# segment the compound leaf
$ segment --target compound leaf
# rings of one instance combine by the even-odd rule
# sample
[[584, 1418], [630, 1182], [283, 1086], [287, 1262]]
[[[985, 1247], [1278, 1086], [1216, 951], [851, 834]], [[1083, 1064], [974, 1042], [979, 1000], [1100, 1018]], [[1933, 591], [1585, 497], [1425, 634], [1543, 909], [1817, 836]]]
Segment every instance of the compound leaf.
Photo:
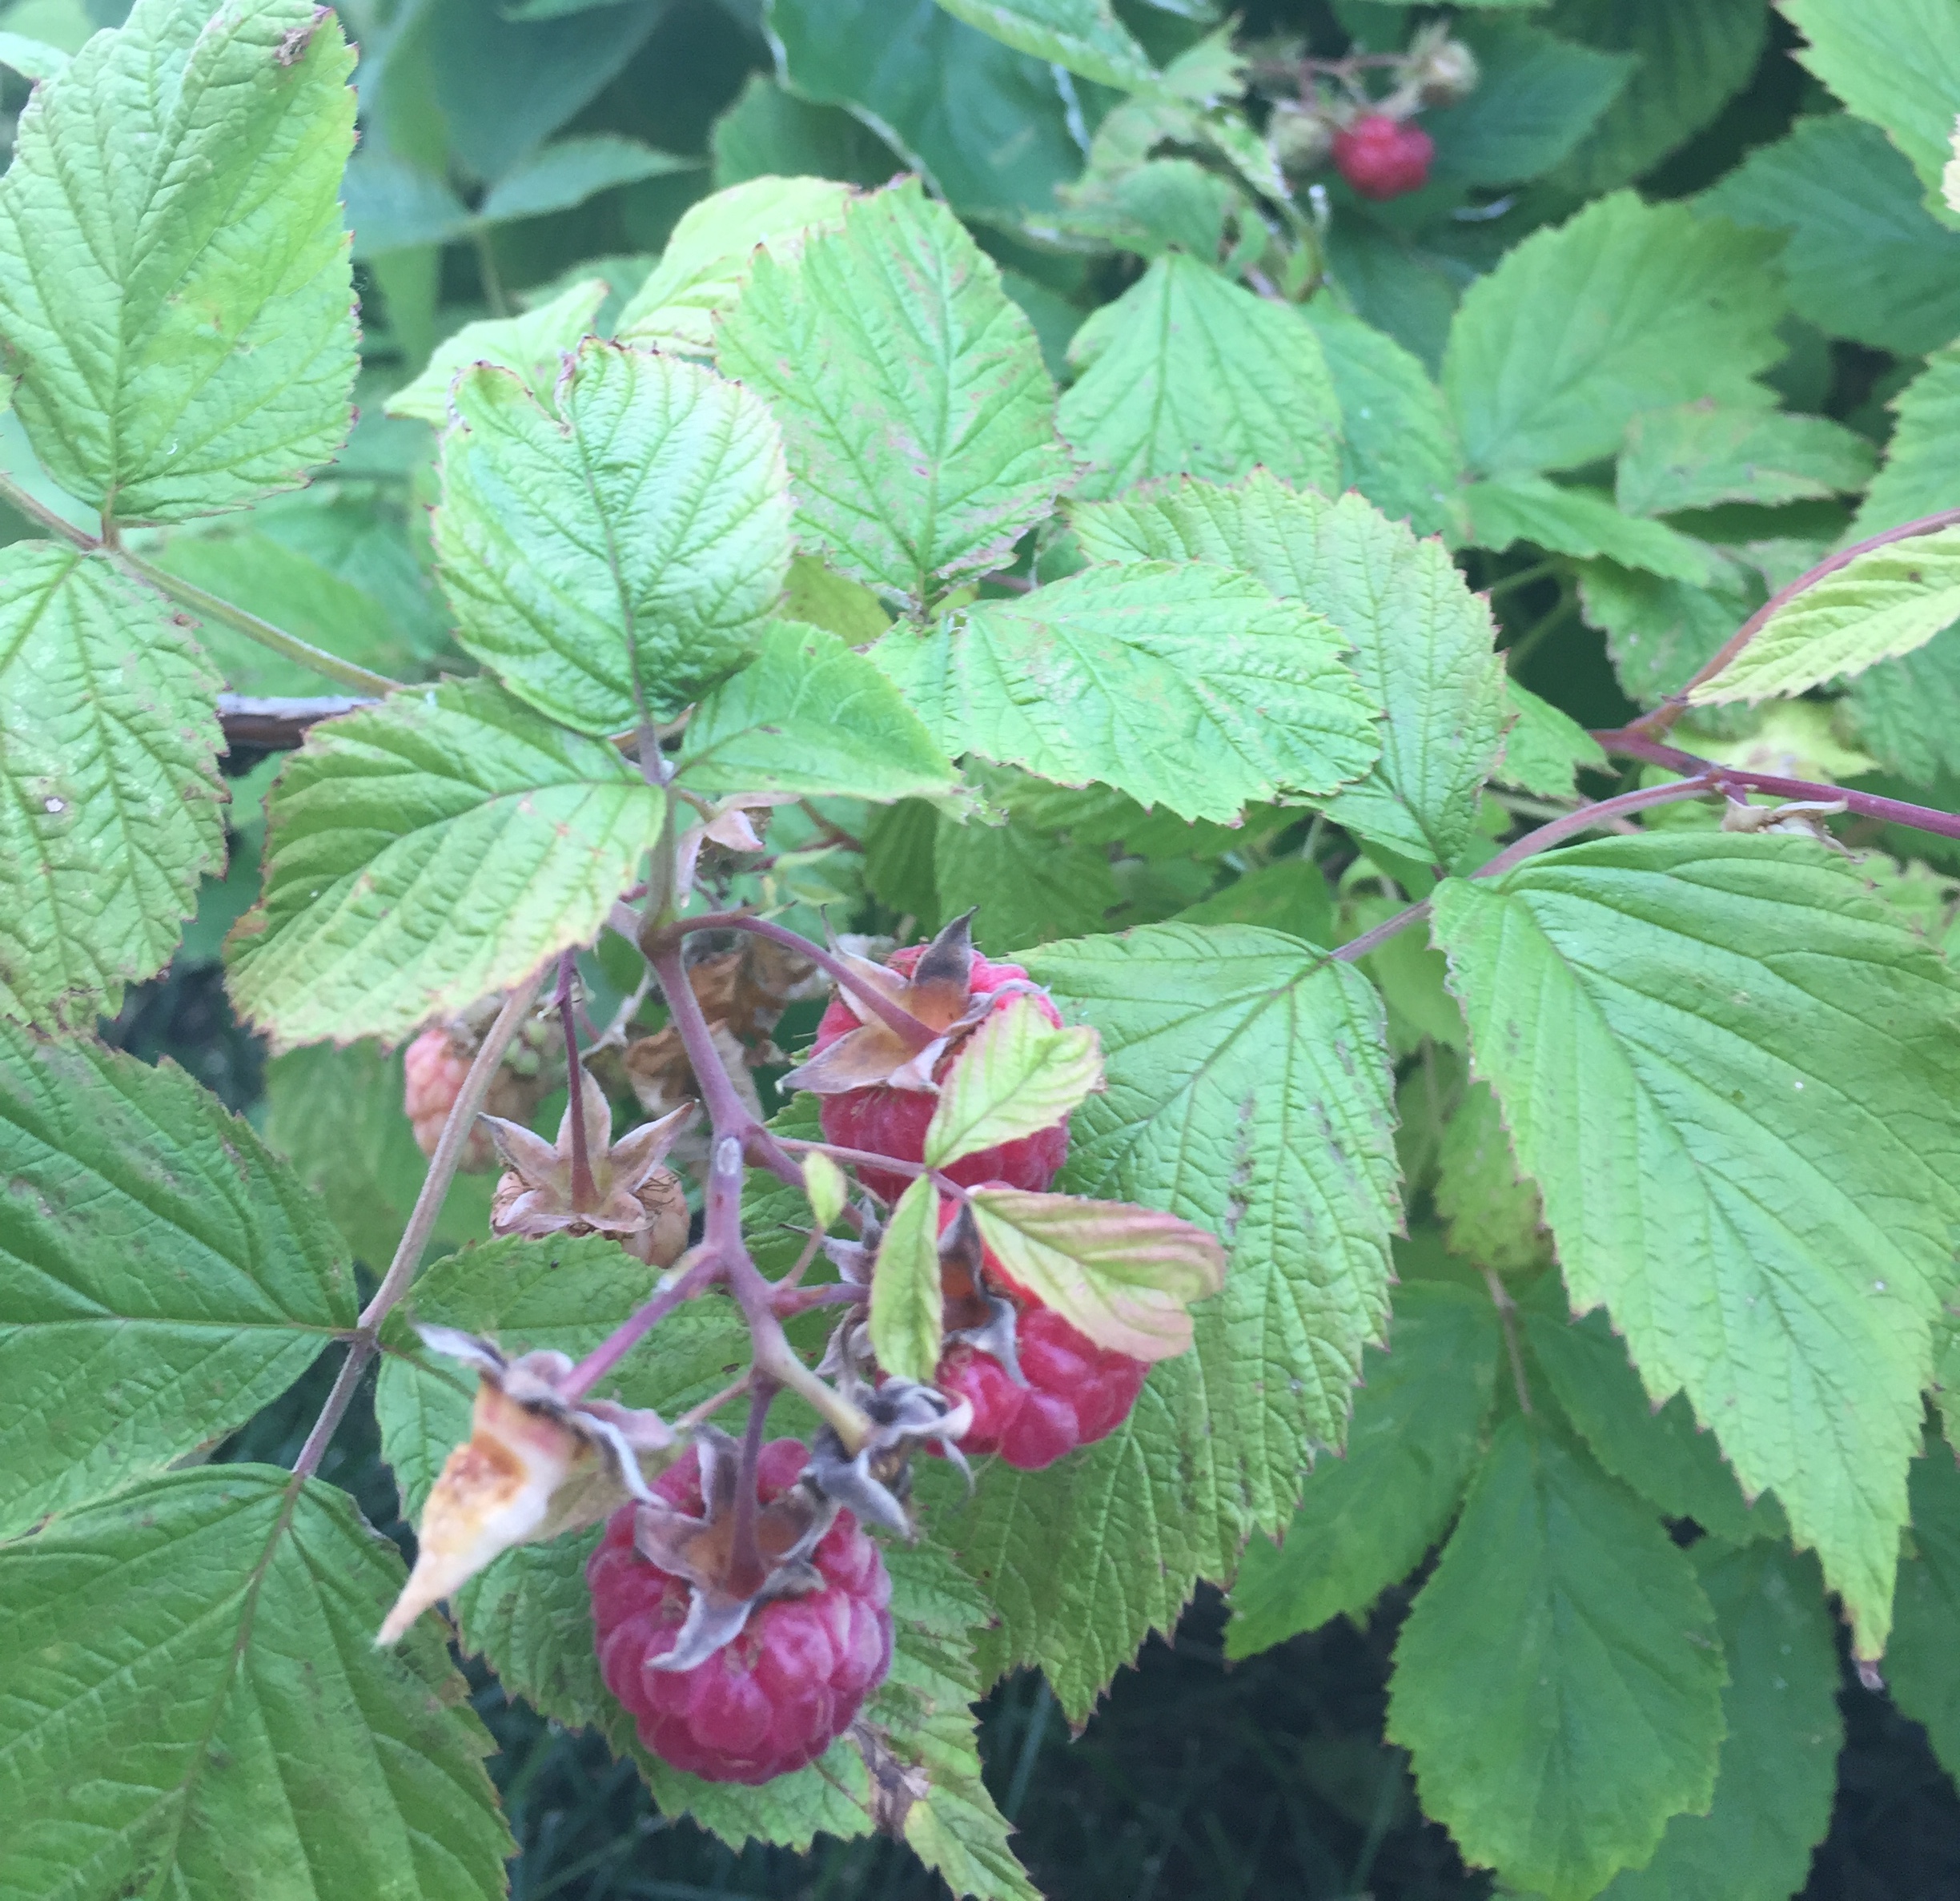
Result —
[[1726, 230], [1677, 204], [1646, 205], [1629, 192], [1592, 203], [1565, 223], [1528, 236], [1465, 293], [1450, 332], [1441, 379], [1472, 468], [1489, 477], [1572, 468], [1614, 452], [1633, 414], [1697, 396], [1732, 404], [1761, 400], [1754, 377], [1784, 353], [1776, 331], [1784, 310], [1769, 265], [1779, 246], [1769, 235]]
[[836, 635], [792, 621], [777, 621], [768, 627], [753, 662], [708, 693], [692, 713], [685, 737], [678, 778], [689, 789], [711, 795], [737, 791], [781, 791], [804, 795], [845, 794], [879, 800], [949, 791], [958, 776], [884, 673]]
[[581, 347], [548, 410], [513, 371], [490, 366], [467, 371], [451, 392], [456, 421], [443, 440], [443, 503], [435, 518], [435, 545], [464, 648], [500, 673], [512, 691], [556, 721], [596, 735], [667, 721], [749, 659], [784, 583], [791, 552], [787, 478], [777, 427], [757, 398], [694, 364], [592, 340]]
[[1609, 1901], [1787, 1901], [1808, 1879], [1812, 1854], [1829, 1824], [1844, 1725], [1835, 1701], [1839, 1675], [1832, 1625], [1813, 1564], [1765, 1542], [1737, 1552], [1712, 1539], [1701, 1541], [1689, 1553], [1715, 1614], [1730, 1678], [1721, 1698], [1725, 1726], [1713, 1803], [1706, 1815], [1681, 1814], [1671, 1819], [1651, 1862], [1621, 1874], [1605, 1892]]
[[1800, 1545], [1814, 1545], [1852, 1620], [1860, 1654], [1876, 1654], [1885, 1642], [1908, 1461], [1919, 1442], [1922, 1389], [1932, 1373], [1932, 1324], [1951, 1280], [1960, 1039], [1954, 979], [1934, 950], [1870, 895], [1855, 870], [1808, 840], [1664, 832], [1580, 846], [1532, 860], [1489, 883], [1448, 881], [1436, 891], [1434, 927], [1468, 1020], [1476, 1069], [1496, 1089], [1522, 1167], [1538, 1182], [1575, 1307], [1608, 1305], [1654, 1401], [1683, 1389], [1749, 1492], [1774, 1489]]
[[1148, 84], [1156, 75], [1147, 54], [1116, 18], [1108, 0], [939, 0], [946, 12], [1017, 50], [1111, 86], [1131, 90]]
[[1288, 307], [1256, 296], [1192, 257], [1175, 253], [1159, 259], [1119, 300], [1099, 310], [1077, 332], [1069, 354], [1082, 374], [1062, 398], [1057, 416], [1064, 438], [1090, 465], [1074, 492], [1086, 498], [1109, 497], [1143, 480], [1183, 472], [1227, 481], [1261, 466], [1283, 479], [1327, 490], [1338, 486], [1341, 468], [1341, 408], [1315, 330]]
[[1094, 559], [1205, 561], [1245, 570], [1278, 595], [1316, 610], [1354, 649], [1353, 663], [1376, 706], [1384, 709], [1380, 762], [1368, 778], [1341, 790], [1327, 807], [1330, 818], [1426, 862], [1448, 865], [1471, 842], [1482, 785], [1496, 763], [1508, 712], [1506, 680], [1487, 605], [1470, 593], [1440, 542], [1420, 540], [1354, 495], [1332, 502], [1258, 472], [1233, 488], [1189, 480], [1073, 513], [1081, 545]]
[[0, 1168], [10, 1188], [0, 1208], [0, 1536], [154, 1473], [242, 1423], [293, 1384], [337, 1330], [355, 1324], [354, 1282], [344, 1251], [297, 1179], [209, 1094], [177, 1067], [154, 1068], [92, 1043], [42, 1043], [23, 1031], [0, 1026]]
[[1466, 1859], [1550, 1901], [1587, 1901], [1617, 1870], [1645, 1862], [1676, 1811], [1706, 1807], [1715, 1782], [1725, 1672], [1710, 1606], [1689, 1559], [1640, 1501], [1535, 1417], [1516, 1415], [1499, 1429], [1436, 1569], [1417, 1598], [1396, 1646], [1387, 1734], [1409, 1750], [1424, 1811], [1450, 1828]]
[[1098, 782], [1186, 817], [1234, 820], [1247, 802], [1283, 793], [1325, 793], [1365, 772], [1376, 756], [1376, 700], [1342, 661], [1340, 636], [1319, 614], [1276, 598], [1256, 580], [1203, 563], [1145, 562], [1090, 569], [1014, 600], [982, 601], [920, 635], [895, 629], [873, 652], [940, 744], [1076, 786]]
[[1487, 1083], [1470, 1084], [1442, 1131], [1436, 1153], [1436, 1206], [1445, 1224], [1449, 1249], [1479, 1265], [1500, 1272], [1519, 1272], [1544, 1260], [1547, 1253], [1540, 1197], [1535, 1184], [1520, 1176], [1499, 1106]]
[[1022, 533], [1046, 516], [1068, 471], [1050, 415], [1054, 394], [1032, 325], [1002, 288], [998, 272], [954, 217], [912, 182], [848, 205], [841, 230], [819, 231], [788, 264], [761, 255], [740, 306], [717, 328], [721, 368], [768, 398], [782, 426], [797, 499], [799, 535], [843, 573], [918, 605], [951, 582], [1001, 565]]
[[1280, 1544], [1255, 1536], [1248, 1545], [1231, 1593], [1232, 1618], [1225, 1634], [1227, 1655], [1242, 1658], [1343, 1614], [1362, 1617], [1384, 1590], [1410, 1573], [1449, 1527], [1480, 1453], [1484, 1421], [1490, 1409], [1501, 1344], [1496, 1309], [1482, 1292], [1440, 1282], [1412, 1281], [1396, 1292], [1391, 1349], [1369, 1348], [1343, 1457], [1322, 1454], [1303, 1482], [1301, 1501]]
[[211, 697], [219, 682], [193, 639], [101, 557], [47, 542], [17, 541], [0, 550], [0, 1015], [74, 1028], [118, 1006], [124, 982], [147, 978], [168, 961], [195, 902], [200, 875], [223, 864], [223, 795], [214, 761], [222, 742]]
[[1568, 798], [1574, 793], [1576, 772], [1580, 767], [1605, 768], [1608, 757], [1595, 740], [1569, 716], [1512, 679], [1508, 683], [1508, 695], [1516, 718], [1504, 736], [1503, 758], [1492, 771], [1499, 782], [1550, 798]]
[[1791, 598], [1765, 620], [1751, 638], [1720, 671], [1691, 690], [1689, 699], [1697, 705], [1795, 695], [1841, 675], [1854, 674], [1880, 661], [1910, 653], [1960, 618], [1960, 528], [1949, 528], [1873, 549]]
[[1616, 498], [1621, 508], [1635, 515], [1659, 515], [1737, 500], [1769, 505], [1861, 490], [1871, 478], [1877, 460], [1868, 441], [1850, 429], [1821, 416], [1787, 414], [1757, 407], [1729, 408], [1698, 401], [1641, 414], [1630, 423], [1617, 468]]
[[324, 1901], [493, 1901], [504, 1894], [504, 1858], [513, 1851], [481, 1759], [493, 1748], [432, 1624], [393, 1650], [376, 1650], [372, 1634], [405, 1577], [400, 1557], [333, 1488], [265, 1466], [228, 1464], [175, 1473], [62, 1519], [38, 1535], [0, 1547], [0, 1586], [10, 1612], [0, 1630], [0, 1666], [8, 1691], [0, 1716], [0, 1798], [13, 1822], [0, 1853], [0, 1892], [94, 1901], [139, 1893], [304, 1895]]
[[307, 0], [255, 0], [213, 13], [206, 0], [142, 0], [122, 28], [92, 38], [62, 74], [39, 86], [21, 117], [13, 162], [0, 188], [0, 328], [20, 379], [14, 403], [37, 456], [58, 484], [120, 522], [166, 521], [241, 504], [267, 489], [294, 486], [346, 439], [356, 356], [350, 259], [337, 197], [353, 138], [352, 56], [337, 22]]
[[315, 725], [273, 788], [264, 895], [231, 938], [231, 990], [241, 1011], [285, 1044], [372, 1035], [397, 1040], [437, 1011], [452, 1012], [518, 981], [565, 946], [590, 941], [659, 833], [664, 798], [617, 750], [548, 725], [484, 680], [402, 692], [375, 707]]
[[1909, 383], [1890, 405], [1898, 420], [1886, 448], [1885, 464], [1870, 484], [1852, 531], [1854, 538], [1863, 538], [1960, 504], [1960, 480], [1953, 469], [1950, 444], [1960, 427], [1960, 345], [1934, 352], [1922, 372]]

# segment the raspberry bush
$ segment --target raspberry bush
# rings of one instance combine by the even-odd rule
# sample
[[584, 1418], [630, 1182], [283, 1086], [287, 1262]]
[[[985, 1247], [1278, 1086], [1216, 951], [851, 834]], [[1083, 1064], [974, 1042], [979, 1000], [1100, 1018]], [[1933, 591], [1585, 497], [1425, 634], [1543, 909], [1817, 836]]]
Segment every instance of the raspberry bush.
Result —
[[[1960, 988], [1953, 975], [1960, 496], [1951, 468], [1960, 71], [1922, 0], [1748, 1], [1625, 7], [1268, 7], [1251, 37], [1195, 6], [770, 0], [750, 72], [695, 159], [621, 129], [665, 90], [660, 7], [184, 0], [6, 11], [0, 336], [10, 390], [0, 650], [0, 1898], [497, 1896], [510, 1849], [472, 1681], [630, 1760], [654, 1803], [733, 1844], [889, 1835], [964, 1896], [1032, 1896], [1008, 1819], [1034, 1771], [981, 1762], [974, 1704], [1025, 1668], [1075, 1724], [1203, 1583], [1228, 1591], [1235, 1658], [1382, 1606], [1395, 1645], [1384, 1734], [1461, 1861], [1516, 1894], [1771, 1897], [1798, 1891], [1830, 1818], [1836, 1650], [1960, 1763], [1960, 1485], [1946, 1441], [1960, 1168]], [[158, 998], [219, 991], [272, 1053], [262, 1119], [122, 1048]]]

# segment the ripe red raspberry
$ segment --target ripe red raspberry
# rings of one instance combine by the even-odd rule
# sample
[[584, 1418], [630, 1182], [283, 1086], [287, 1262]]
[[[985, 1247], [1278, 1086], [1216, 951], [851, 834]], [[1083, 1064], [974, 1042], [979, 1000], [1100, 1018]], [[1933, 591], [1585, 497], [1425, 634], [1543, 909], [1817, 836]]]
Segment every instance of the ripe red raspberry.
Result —
[[[926, 1135], [938, 1099], [928, 1091], [874, 1085], [821, 1096], [820, 1120], [826, 1141], [913, 1162], [922, 1161]], [[1051, 1128], [958, 1159], [943, 1170], [950, 1180], [970, 1187], [990, 1181], [1034, 1192], [1046, 1191], [1066, 1157], [1069, 1142], [1066, 1117]], [[974, 951], [967, 977], [967, 998], [990, 995], [1008, 984], [1022, 986], [1048, 1022], [1059, 1027], [1062, 1019], [1047, 995], [1033, 985], [1025, 968], [1012, 963], [995, 963]], [[813, 1051], [816, 1054], [862, 1027], [860, 1019], [841, 996], [833, 998], [820, 1023]], [[858, 1174], [866, 1187], [892, 1200], [902, 1195], [911, 1178], [860, 1165]], [[888, 968], [909, 978], [930, 946], [917, 946], [898, 950], [888, 960]], [[954, 1057], [950, 1051], [934, 1069], [934, 1080], [942, 1080]]]
[[[648, 1665], [671, 1650], [690, 1605], [690, 1586], [644, 1557], [634, 1547], [634, 1506], [616, 1513], [587, 1565], [602, 1676], [611, 1693], [633, 1714], [641, 1744], [671, 1765], [709, 1780], [757, 1784], [811, 1763], [853, 1720], [866, 1694], [888, 1670], [893, 1650], [890, 1581], [876, 1545], [842, 1510], [809, 1555], [824, 1587], [805, 1595], [774, 1598], [756, 1605], [737, 1638], [692, 1670], [666, 1672]], [[809, 1457], [801, 1442], [784, 1438], [764, 1447], [757, 1469], [757, 1497], [765, 1505], [793, 1485]], [[690, 1515], [704, 1511], [698, 1455], [692, 1448], [655, 1483], [659, 1496]]]
[[1332, 152], [1338, 170], [1360, 195], [1370, 199], [1384, 200], [1415, 191], [1426, 183], [1435, 147], [1431, 136], [1420, 128], [1381, 113], [1363, 115], [1335, 135]]
[[[1025, 1385], [1015, 1383], [998, 1356], [967, 1340], [954, 1340], [942, 1355], [934, 1383], [950, 1397], [971, 1402], [974, 1422], [960, 1441], [962, 1449], [977, 1455], [998, 1451], [1007, 1464], [1026, 1471], [1042, 1469], [1076, 1449], [1108, 1437], [1130, 1413], [1149, 1369], [1148, 1363], [1098, 1347], [1071, 1324], [1012, 1280], [990, 1248], [981, 1255], [987, 1290], [1010, 1300], [1016, 1308], [1014, 1346]], [[971, 1297], [964, 1285], [948, 1284], [949, 1324], [961, 1316], [961, 1308]], [[942, 1232], [954, 1217], [949, 1202], [942, 1207]], [[956, 1264], [947, 1264], [949, 1281], [960, 1278]]]

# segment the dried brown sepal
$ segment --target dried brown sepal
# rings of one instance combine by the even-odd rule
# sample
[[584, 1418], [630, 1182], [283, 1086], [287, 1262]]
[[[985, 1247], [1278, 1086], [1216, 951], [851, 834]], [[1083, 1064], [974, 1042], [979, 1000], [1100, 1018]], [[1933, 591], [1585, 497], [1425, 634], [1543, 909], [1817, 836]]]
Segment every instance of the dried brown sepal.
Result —
[[806, 1477], [829, 1498], [853, 1512], [862, 1522], [880, 1525], [909, 1539], [917, 1535], [910, 1507], [912, 1455], [922, 1444], [934, 1443], [971, 1484], [971, 1472], [957, 1443], [972, 1426], [972, 1407], [964, 1398], [954, 1402], [932, 1387], [892, 1378], [874, 1389], [847, 1379], [840, 1389], [871, 1422], [873, 1429], [855, 1453], [848, 1453], [834, 1430], [826, 1425], [817, 1431]]
[[[608, 1235], [648, 1264], [665, 1268], [676, 1262], [686, 1247], [689, 1220], [685, 1190], [674, 1172], [661, 1165], [676, 1138], [695, 1114], [693, 1103], [684, 1103], [657, 1121], [641, 1124], [614, 1142], [610, 1138], [610, 1109], [601, 1087], [588, 1071], [580, 1070], [581, 1095], [568, 1104], [555, 1146], [521, 1124], [487, 1115], [484, 1118], [507, 1168], [494, 1193], [490, 1227], [498, 1236]], [[584, 1193], [575, 1179], [573, 1114], [582, 1099], [589, 1182]]]
[[933, 1034], [921, 1047], [875, 1014], [856, 988], [839, 985], [838, 994], [858, 1023], [782, 1078], [780, 1087], [833, 1095], [876, 1085], [937, 1094], [934, 1071], [948, 1053], [996, 1007], [1017, 991], [1011, 985], [974, 997], [970, 982], [974, 958], [969, 913], [948, 923], [926, 946], [909, 975], [837, 946], [834, 954], [862, 985], [906, 1011]]
[[443, 1327], [418, 1328], [428, 1346], [476, 1368], [479, 1377], [469, 1440], [451, 1452], [423, 1509], [416, 1566], [377, 1635], [377, 1644], [395, 1643], [419, 1615], [514, 1545], [547, 1540], [599, 1521], [629, 1500], [651, 1500], [640, 1455], [672, 1451], [674, 1436], [657, 1414], [603, 1401], [568, 1401], [558, 1389], [573, 1363], [563, 1353], [542, 1349], [508, 1360], [492, 1342]]
[[994, 1357], [1017, 1385], [1027, 1385], [1018, 1362], [1016, 1324], [1018, 1309], [1014, 1301], [990, 1284], [984, 1267], [985, 1249], [970, 1205], [963, 1202], [939, 1237], [938, 1249], [944, 1306], [942, 1325], [946, 1342], [963, 1342]]
[[738, 1537], [741, 1448], [729, 1434], [710, 1425], [693, 1432], [699, 1457], [704, 1513], [697, 1518], [656, 1497], [641, 1500], [634, 1515], [635, 1548], [657, 1568], [684, 1579], [691, 1588], [689, 1610], [671, 1650], [649, 1661], [646, 1667], [677, 1672], [696, 1667], [740, 1634], [754, 1607], [776, 1598], [805, 1594], [823, 1586], [809, 1556], [837, 1517], [837, 1505], [814, 1486], [808, 1475], [754, 1512], [752, 1547]]

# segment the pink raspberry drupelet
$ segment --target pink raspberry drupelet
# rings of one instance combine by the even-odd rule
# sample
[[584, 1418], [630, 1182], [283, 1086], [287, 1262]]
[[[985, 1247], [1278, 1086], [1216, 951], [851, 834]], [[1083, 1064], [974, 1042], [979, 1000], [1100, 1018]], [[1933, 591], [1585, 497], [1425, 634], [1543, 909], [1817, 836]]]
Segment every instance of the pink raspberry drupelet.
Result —
[[[644, 1557], [634, 1547], [632, 1505], [616, 1513], [587, 1565], [602, 1675], [609, 1690], [634, 1717], [641, 1744], [672, 1766], [709, 1780], [757, 1784], [811, 1763], [847, 1727], [889, 1667], [892, 1652], [890, 1580], [877, 1548], [848, 1512], [841, 1512], [810, 1555], [825, 1587], [804, 1596], [777, 1598], [756, 1605], [740, 1635], [694, 1669], [673, 1673], [646, 1666], [670, 1650], [689, 1606], [689, 1586]], [[760, 1455], [757, 1493], [765, 1505], [794, 1484], [809, 1454], [799, 1441], [773, 1441]], [[656, 1482], [655, 1491], [678, 1509], [697, 1516], [704, 1510], [697, 1453], [691, 1449]]]
[[1435, 147], [1432, 137], [1420, 128], [1382, 114], [1366, 114], [1336, 134], [1332, 147], [1335, 163], [1340, 173], [1360, 195], [1376, 201], [1384, 200], [1416, 191], [1427, 183]]

